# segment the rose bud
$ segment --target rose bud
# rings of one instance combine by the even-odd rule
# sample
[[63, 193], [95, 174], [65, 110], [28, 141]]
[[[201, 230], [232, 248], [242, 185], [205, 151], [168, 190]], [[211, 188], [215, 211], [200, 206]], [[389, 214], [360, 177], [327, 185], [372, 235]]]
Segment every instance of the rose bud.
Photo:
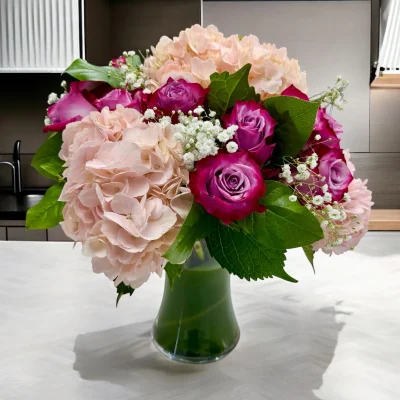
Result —
[[143, 89], [137, 89], [132, 92], [131, 91], [132, 101], [128, 106], [128, 108], [133, 108], [143, 114], [148, 107], [149, 102], [151, 97], [151, 93], [145, 93]]
[[276, 122], [264, 107], [254, 101], [237, 101], [231, 113], [225, 115], [221, 118], [225, 128], [236, 124], [238, 127], [233, 139], [238, 145], [239, 150], [243, 150], [248, 151], [255, 161], [262, 166], [271, 156], [275, 146], [272, 142], [274, 129]]
[[203, 105], [207, 96], [209, 89], [204, 89], [199, 83], [190, 83], [182, 79], [175, 80], [171, 78], [169, 78], [166, 84], [154, 92], [151, 97], [149, 108], [153, 108], [155, 107], [165, 115], [171, 116], [173, 111], [181, 110], [185, 114], [196, 109], [199, 106]]
[[110, 65], [115, 68], [119, 69], [121, 66], [122, 65], [126, 64], [126, 60], [125, 56], [121, 55], [120, 57], [111, 60]]
[[265, 195], [266, 186], [261, 174], [260, 168], [247, 152], [237, 152], [232, 154], [219, 152], [216, 156], [209, 156], [197, 162], [196, 167], [196, 171], [190, 173], [189, 180], [189, 187], [196, 201], [203, 206], [206, 211], [226, 224], [239, 220], [244, 218], [253, 212], [264, 212], [267, 208], [257, 202]]

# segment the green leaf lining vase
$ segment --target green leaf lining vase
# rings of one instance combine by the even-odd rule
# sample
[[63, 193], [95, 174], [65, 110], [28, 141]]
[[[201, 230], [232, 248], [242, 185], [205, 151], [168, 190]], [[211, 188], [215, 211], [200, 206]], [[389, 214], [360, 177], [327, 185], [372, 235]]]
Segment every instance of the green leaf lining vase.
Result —
[[232, 304], [230, 285], [230, 274], [218, 264], [216, 260], [211, 257], [204, 241], [196, 242], [192, 255], [183, 266], [181, 276], [175, 278], [172, 287], [166, 273], [164, 293], [161, 306], [153, 327], [153, 340], [155, 345], [161, 352], [172, 360], [189, 363], [206, 363], [216, 361], [227, 355], [235, 348], [240, 336], [240, 332]]

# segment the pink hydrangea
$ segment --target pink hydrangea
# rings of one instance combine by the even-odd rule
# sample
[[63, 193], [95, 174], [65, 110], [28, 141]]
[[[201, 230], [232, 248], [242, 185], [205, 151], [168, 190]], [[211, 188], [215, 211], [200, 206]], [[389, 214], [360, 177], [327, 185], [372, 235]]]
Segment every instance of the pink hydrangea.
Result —
[[116, 111], [110, 111], [107, 107], [98, 112], [93, 112], [81, 121], [68, 124], [63, 133], [63, 144], [60, 155], [67, 167], [64, 173], [67, 182], [60, 197], [60, 201], [65, 201], [63, 229], [70, 238], [83, 243], [83, 254], [92, 257], [93, 270], [97, 273], [103, 273], [117, 284], [122, 282], [136, 288], [145, 282], [153, 272], [162, 273], [164, 262], [162, 255], [173, 242], [185, 217], [191, 207], [192, 199], [190, 192], [185, 188], [188, 178], [188, 171], [183, 167], [181, 147], [172, 139], [175, 127], [171, 125], [165, 128], [158, 123], [145, 123], [142, 115], [134, 109], [127, 109], [118, 104]]
[[288, 58], [285, 48], [276, 49], [275, 45], [261, 43], [255, 35], [245, 36], [241, 39], [237, 34], [226, 38], [213, 24], [205, 28], [195, 25], [190, 28], [180, 32], [179, 36], [172, 39], [165, 36], [162, 37], [156, 47], [152, 47], [153, 55], [147, 58], [144, 64], [146, 73], [155, 88], [166, 83], [169, 78], [177, 79], [182, 78], [189, 82], [198, 82], [205, 88], [209, 86], [211, 74], [215, 72], [225, 72], [234, 73], [248, 63], [252, 64], [249, 76], [249, 82], [261, 96], [262, 99], [279, 94], [289, 86], [293, 85], [303, 92], [307, 92], [306, 73], [302, 72], [297, 60]]
[[325, 237], [324, 239], [313, 244], [314, 250], [322, 249], [325, 253], [329, 254], [333, 253], [337, 254], [341, 254], [355, 247], [366, 233], [368, 230], [368, 226], [371, 212], [371, 208], [373, 204], [371, 191], [366, 188], [367, 180], [363, 181], [359, 179], [354, 179], [350, 184], [348, 190], [349, 201], [343, 204], [347, 216], [346, 220], [340, 223], [339, 228], [339, 233], [341, 237], [346, 238], [340, 246], [327, 247], [328, 242], [332, 242], [336, 239], [331, 236], [331, 232], [325, 228]]

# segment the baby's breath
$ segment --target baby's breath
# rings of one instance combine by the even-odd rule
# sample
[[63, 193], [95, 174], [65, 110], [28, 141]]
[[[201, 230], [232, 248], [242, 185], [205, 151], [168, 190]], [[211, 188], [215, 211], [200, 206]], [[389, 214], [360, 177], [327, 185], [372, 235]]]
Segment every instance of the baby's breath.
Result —
[[[327, 246], [329, 248], [339, 246], [345, 241], [352, 240], [348, 236], [344, 236], [340, 233], [341, 224], [347, 219], [347, 215], [343, 206], [349, 197], [346, 193], [341, 201], [332, 201], [332, 193], [330, 193], [324, 177], [317, 173], [315, 169], [318, 165], [318, 157], [316, 153], [311, 154], [313, 155], [300, 158], [284, 158], [284, 163], [281, 167], [281, 172], [279, 176], [293, 191], [293, 195], [289, 196], [289, 201], [298, 201], [306, 207], [314, 216], [318, 221], [322, 229], [327, 232], [326, 237], [331, 238]], [[354, 233], [357, 230], [353, 229]]]
[[[210, 116], [215, 114], [212, 110], [207, 114], [205, 110], [201, 107], [197, 107], [193, 112], [188, 115], [184, 115], [181, 111], [178, 111], [178, 119], [179, 123], [175, 125], [176, 131], [174, 135], [174, 140], [182, 143], [184, 151], [183, 159], [187, 168], [192, 171], [196, 162], [208, 156], [215, 156], [221, 146], [232, 139], [238, 127], [233, 125], [226, 129], [222, 128], [219, 120]], [[237, 145], [231, 142], [227, 144], [227, 151], [231, 153], [237, 151]]]

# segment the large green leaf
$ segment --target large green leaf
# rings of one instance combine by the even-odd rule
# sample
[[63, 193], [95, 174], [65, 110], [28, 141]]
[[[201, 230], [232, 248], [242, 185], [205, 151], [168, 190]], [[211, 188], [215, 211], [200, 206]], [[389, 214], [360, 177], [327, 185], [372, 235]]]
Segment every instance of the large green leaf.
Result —
[[135, 289], [134, 289], [130, 286], [127, 285], [122, 282], [117, 286], [117, 292], [116, 307], [118, 307], [119, 302], [122, 296], [128, 294], [129, 294], [131, 297], [133, 293]]
[[219, 224], [216, 230], [206, 238], [207, 245], [211, 255], [219, 262], [222, 267], [226, 269], [231, 273], [248, 280], [252, 279], [254, 280], [266, 278], [279, 277], [285, 280], [293, 282], [298, 282], [284, 271], [284, 264], [286, 259], [284, 250], [271, 249], [256, 240], [252, 235], [232, 229], [226, 225]]
[[32, 161], [31, 165], [42, 175], [50, 179], [60, 181], [62, 172], [64, 170], [63, 166], [64, 162], [60, 159], [58, 155], [60, 151], [62, 143], [62, 135], [60, 131], [56, 133], [52, 133], [37, 151]]
[[206, 212], [202, 206], [195, 202], [194, 201], [191, 209], [180, 230], [175, 240], [167, 251], [163, 256], [165, 258], [172, 264], [182, 264], [191, 254], [195, 242], [204, 238], [217, 228], [220, 223], [218, 220]]
[[277, 145], [275, 155], [280, 156], [296, 156], [304, 146], [308, 140], [310, 136], [315, 123], [317, 112], [319, 105], [316, 103], [305, 101], [297, 98], [285, 96], [278, 96], [267, 99], [263, 102], [269, 112], [278, 123], [275, 128], [274, 135]]
[[58, 201], [63, 187], [65, 183], [56, 183], [47, 190], [42, 200], [37, 204], [28, 210], [26, 217], [26, 230], [38, 230], [51, 228], [57, 226], [63, 219], [62, 211], [66, 203]]
[[84, 60], [80, 59], [77, 59], [72, 62], [72, 64], [64, 71], [76, 79], [82, 81], [97, 81], [106, 82], [112, 86], [112, 87], [119, 88], [121, 83], [123, 80], [123, 76], [122, 72], [118, 69], [113, 67], [105, 66], [100, 67], [91, 64]]
[[298, 202], [291, 202], [288, 197], [293, 194], [292, 190], [288, 187], [279, 182], [273, 181], [266, 181], [267, 189], [267, 194], [260, 202], [268, 207], [264, 214], [257, 213], [253, 213], [243, 220], [238, 221], [238, 225], [246, 232], [254, 236], [255, 239], [267, 247], [277, 249], [286, 249], [306, 246], [315, 242], [323, 238], [323, 232], [318, 221], [309, 210]]
[[180, 277], [183, 270], [184, 266], [183, 264], [172, 264], [168, 262], [165, 267], [164, 269], [167, 275], [171, 290], [173, 289], [173, 284], [174, 286], [175, 279]]
[[234, 106], [235, 102], [239, 100], [254, 100], [259, 101], [259, 95], [256, 94], [254, 87], [249, 86], [248, 80], [249, 72], [251, 68], [251, 64], [247, 64], [234, 74], [229, 75], [228, 72], [218, 73], [212, 74], [210, 78], [211, 81], [210, 86], [210, 90], [208, 96], [208, 107], [220, 116], [224, 114], [229, 108]]

